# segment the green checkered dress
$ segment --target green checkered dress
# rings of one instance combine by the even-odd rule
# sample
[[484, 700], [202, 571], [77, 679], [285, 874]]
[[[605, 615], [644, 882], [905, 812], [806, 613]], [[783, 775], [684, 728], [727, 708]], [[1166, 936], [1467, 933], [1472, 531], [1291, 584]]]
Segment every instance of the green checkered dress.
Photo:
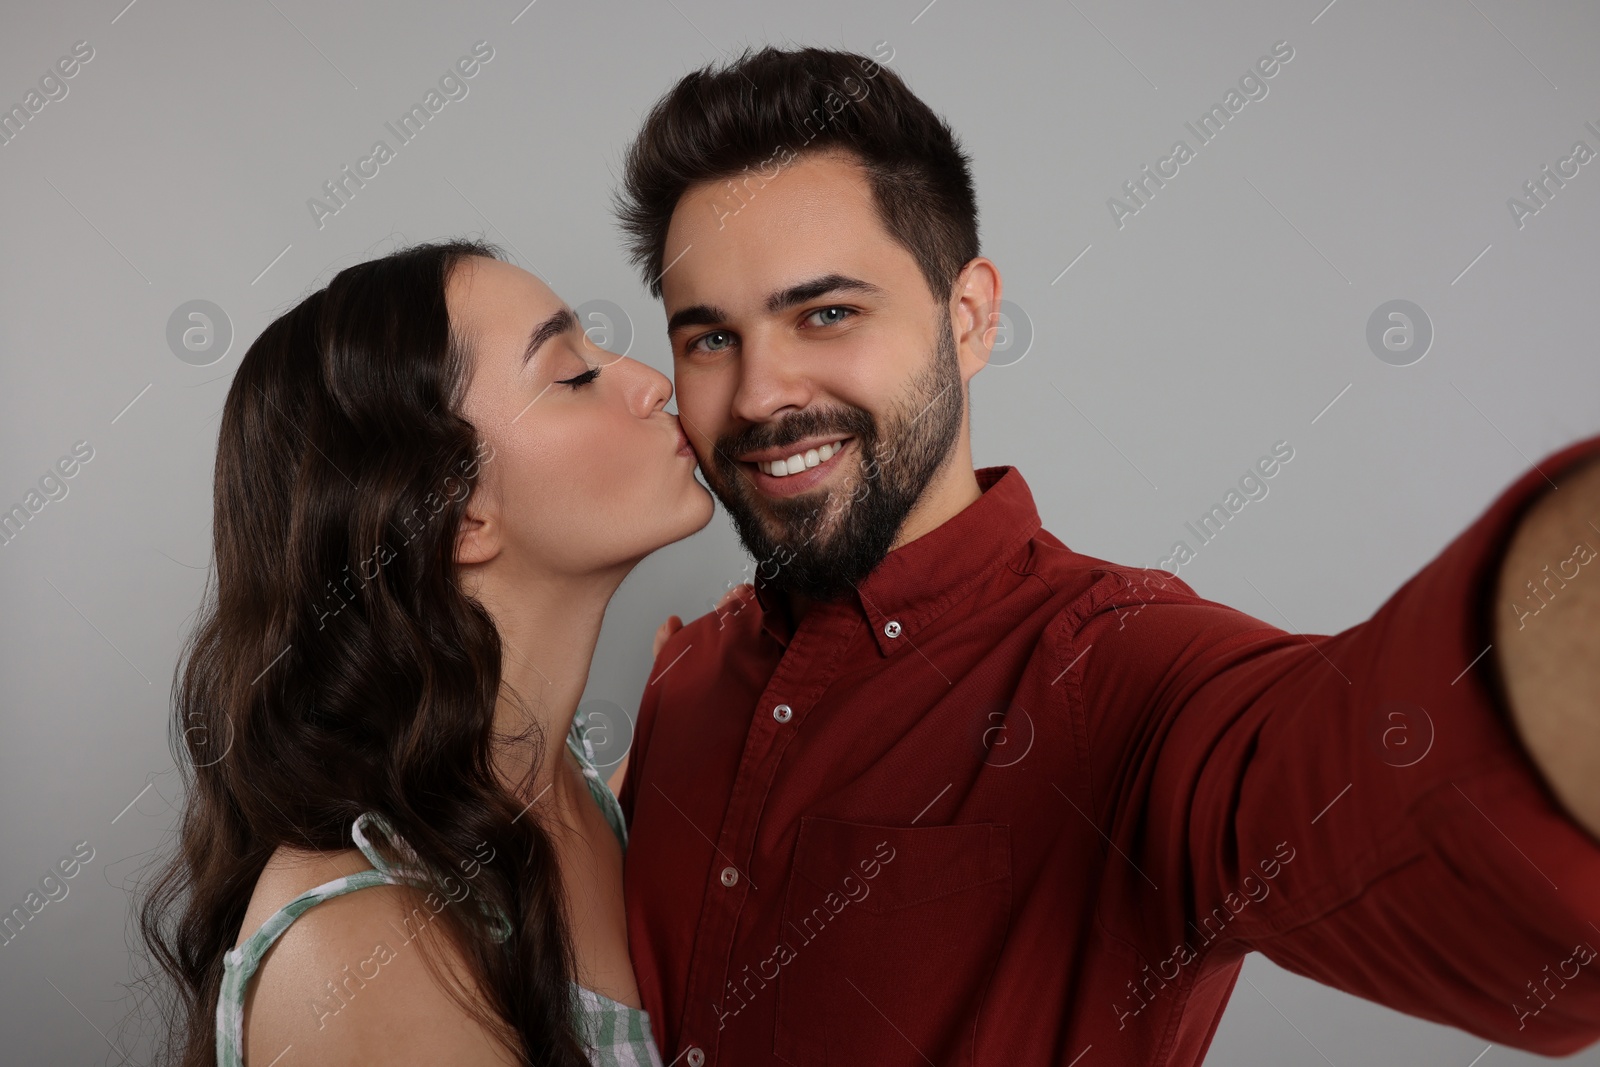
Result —
[[[216, 1056], [219, 1067], [243, 1067], [243, 1008], [247, 985], [268, 949], [298, 916], [322, 901], [366, 887], [405, 882], [413, 869], [405, 864], [391, 865], [371, 845], [366, 830], [375, 826], [405, 855], [408, 851], [381, 815], [369, 811], [356, 819], [351, 832], [356, 844], [374, 868], [337, 878], [302, 893], [266, 920], [254, 934], [224, 955], [224, 970], [216, 1017]], [[662, 1061], [651, 1034], [648, 1013], [599, 994], [573, 982], [573, 1016], [594, 1067], [661, 1067]], [[627, 832], [620, 806], [594, 766], [594, 748], [587, 736], [585, 715], [578, 711], [566, 741], [583, 770], [585, 781], [623, 847], [627, 847]], [[501, 936], [510, 935], [510, 925], [501, 919]]]

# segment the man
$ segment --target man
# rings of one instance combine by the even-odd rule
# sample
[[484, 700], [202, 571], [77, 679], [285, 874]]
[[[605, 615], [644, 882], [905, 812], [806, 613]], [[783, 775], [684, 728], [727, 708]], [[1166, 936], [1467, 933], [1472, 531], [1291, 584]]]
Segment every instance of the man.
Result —
[[948, 128], [881, 63], [845, 52], [768, 50], [683, 78], [650, 113], [628, 156], [621, 212], [639, 265], [668, 314], [680, 415], [705, 473], [757, 563], [755, 602], [735, 601], [679, 629], [661, 647], [643, 697], [621, 799], [634, 831], [625, 874], [632, 956], [665, 1059], [682, 1064], [1199, 1064], [1249, 950], [1354, 994], [1527, 1050], [1569, 1054], [1600, 1034], [1600, 667], [1600, 526], [1600, 436], [1566, 448], [1524, 475], [1366, 622], [1333, 636], [1294, 635], [1198, 595], [1171, 574], [1082, 556], [1042, 529], [1027, 483], [1013, 466], [972, 470], [967, 384], [989, 355], [1002, 279], [978, 249], [975, 202], [966, 161]]

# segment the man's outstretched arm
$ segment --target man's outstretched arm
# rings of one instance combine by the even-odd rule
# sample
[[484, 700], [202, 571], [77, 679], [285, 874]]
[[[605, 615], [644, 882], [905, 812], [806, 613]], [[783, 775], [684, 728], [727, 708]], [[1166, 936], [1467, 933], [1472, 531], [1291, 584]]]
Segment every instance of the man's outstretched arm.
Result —
[[1566, 473], [1531, 507], [1515, 531], [1499, 570], [1493, 607], [1494, 651], [1506, 700], [1520, 738], [1551, 789], [1575, 820], [1600, 839], [1600, 460], [1592, 460]]
[[[1399, 1010], [1546, 1056], [1570, 1054], [1600, 1038], [1600, 861], [1595, 775], [1600, 742], [1595, 655], [1600, 651], [1600, 531], [1588, 527], [1588, 510], [1600, 512], [1600, 434], [1548, 454], [1505, 487], [1475, 519], [1363, 621], [1333, 635], [1295, 634], [1198, 595], [1182, 581], [1158, 571], [1110, 567], [1067, 616], [1051, 668], [1064, 712], [1085, 737], [1080, 803], [1126, 862], [1106, 864], [1102, 898], [1127, 902], [1101, 921], [1164, 980], [1191, 981], [1256, 949], [1287, 969]], [[1507, 590], [1524, 592], [1520, 611], [1507, 598]]]

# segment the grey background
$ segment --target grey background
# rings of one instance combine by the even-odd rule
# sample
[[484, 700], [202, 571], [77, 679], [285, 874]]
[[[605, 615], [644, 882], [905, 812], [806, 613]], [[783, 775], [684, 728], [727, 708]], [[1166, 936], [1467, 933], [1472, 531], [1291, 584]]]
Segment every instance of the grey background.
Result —
[[[12, 105], [79, 39], [95, 56], [0, 154], [0, 507], [10, 507], [79, 439], [95, 456], [0, 554], [0, 909], [10, 909], [81, 839], [96, 857], [0, 954], [0, 1058], [16, 1063], [140, 1062], [146, 1043], [128, 895], [173, 828], [177, 794], [166, 730], [171, 675], [209, 565], [210, 473], [220, 409], [234, 365], [260, 328], [342, 267], [406, 242], [471, 231], [498, 242], [569, 301], [612, 300], [632, 319], [632, 355], [671, 373], [661, 311], [624, 263], [608, 207], [623, 149], [645, 109], [681, 73], [752, 42], [893, 48], [890, 66], [955, 127], [975, 161], [984, 243], [1033, 346], [982, 372], [973, 385], [976, 460], [1024, 470], [1048, 528], [1080, 552], [1149, 566], [1278, 439], [1296, 456], [1181, 576], [1204, 594], [1296, 631], [1330, 633], [1363, 620], [1533, 460], [1598, 428], [1594, 247], [1600, 217], [1600, 160], [1589, 164], [1519, 231], [1505, 201], [1600, 123], [1600, 8], [1580, 2], [1519, 5], [1506, 0], [1068, 3], [637, 0], [387, 5], [159, 0], [28, 4], [7, 0], [0, 21], [0, 104]], [[1252, 956], [1209, 1055], [1218, 1064], [1516, 1064], [1537, 1059], [1316, 986]], [[632, 711], [647, 676], [650, 634], [665, 615], [703, 613], [748, 562], [722, 514], [706, 532], [646, 560], [615, 598], [587, 694]], [[1296, 55], [1210, 144], [1119, 230], [1105, 203], [1170, 145], [1279, 39]], [[495, 57], [347, 206], [318, 229], [305, 202], [356, 158], [480, 39]], [[1432, 350], [1410, 367], [1381, 362], [1365, 344], [1368, 314], [1390, 299], [1414, 300], [1433, 321]], [[165, 341], [169, 315], [192, 299], [213, 300], [232, 320], [233, 348], [210, 367], [181, 362]]]

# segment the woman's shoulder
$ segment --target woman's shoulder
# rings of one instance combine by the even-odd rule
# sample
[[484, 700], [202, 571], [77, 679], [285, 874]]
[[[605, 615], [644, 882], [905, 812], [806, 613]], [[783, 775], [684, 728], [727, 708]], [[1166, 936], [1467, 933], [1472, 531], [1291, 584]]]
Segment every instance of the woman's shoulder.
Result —
[[269, 858], [256, 882], [241, 927], [239, 943], [256, 930], [276, 912], [302, 894], [330, 881], [369, 869], [372, 865], [358, 849], [350, 848], [332, 852], [301, 849], [280, 845]]
[[[244, 1013], [246, 1064], [271, 1064], [292, 1045], [299, 1061], [326, 1064], [512, 1063], [516, 1062], [453, 998], [441, 979], [467, 991], [473, 988], [466, 962], [452, 940], [444, 935], [422, 893], [403, 885], [375, 884], [324, 898], [295, 917], [263, 957], [246, 991]], [[312, 889], [372, 869], [364, 854], [355, 849], [318, 853], [280, 847], [271, 857], [256, 885], [238, 941], [242, 943], [290, 902]]]

